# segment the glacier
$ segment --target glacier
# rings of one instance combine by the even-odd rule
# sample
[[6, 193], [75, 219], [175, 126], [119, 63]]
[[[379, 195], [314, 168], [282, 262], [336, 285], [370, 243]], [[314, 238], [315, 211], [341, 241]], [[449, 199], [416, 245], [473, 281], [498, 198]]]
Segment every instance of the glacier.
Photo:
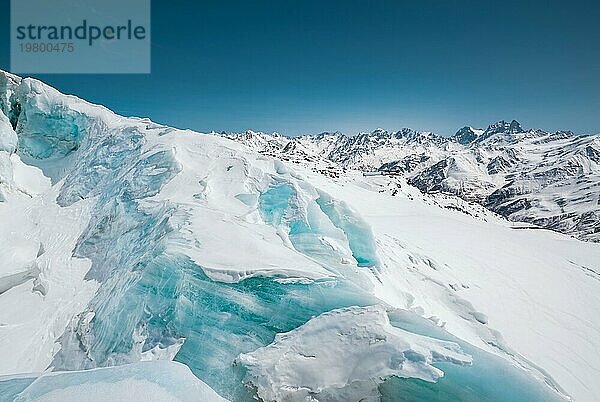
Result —
[[[39, 81], [0, 72], [0, 337], [8, 347], [0, 349], [0, 393], [16, 400], [75, 398], [100, 382], [111, 393], [161, 389], [176, 400], [195, 400], [190, 390], [201, 389], [209, 400], [305, 400], [346, 400], [350, 395], [371, 400], [420, 400], [446, 394], [449, 400], [533, 400], [590, 399], [599, 392], [585, 364], [560, 345], [571, 328], [589, 336], [571, 340], [574, 349], [587, 352], [593, 368], [598, 354], [597, 320], [593, 312], [598, 306], [598, 279], [590, 277], [600, 259], [599, 247], [555, 234], [515, 231], [491, 216], [488, 222], [435, 206], [405, 185], [402, 201], [379, 191], [385, 177], [367, 178], [355, 171], [336, 178], [322, 174], [309, 163], [297, 164], [260, 154], [244, 145], [219, 136], [169, 128], [146, 119], [121, 117], [107, 109], [61, 93]], [[484, 239], [493, 239], [499, 248], [513, 250], [492, 262]], [[550, 298], [530, 287], [543, 276], [546, 288], [557, 292]], [[455, 245], [454, 233], [463, 233], [472, 243], [468, 248]], [[525, 289], [535, 295], [539, 317], [524, 298]], [[577, 288], [585, 297], [564, 302], [559, 299]], [[490, 297], [497, 285], [506, 290], [500, 302]], [[515, 332], [511, 316], [526, 333]], [[518, 272], [520, 258], [530, 273]], [[560, 320], [547, 312], [557, 310]]]

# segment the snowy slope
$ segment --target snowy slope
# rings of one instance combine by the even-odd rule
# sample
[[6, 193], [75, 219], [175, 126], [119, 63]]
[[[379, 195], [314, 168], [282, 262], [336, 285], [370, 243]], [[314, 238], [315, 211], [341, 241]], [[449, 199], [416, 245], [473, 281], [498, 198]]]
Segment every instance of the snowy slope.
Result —
[[[98, 367], [124, 366], [117, 377], [110, 368], [103, 384], [133, 375], [138, 361], [174, 359], [187, 365], [198, 378], [229, 400], [278, 399], [284, 395], [294, 401], [308, 395], [317, 400], [344, 400], [350, 395], [373, 400], [411, 394], [418, 401], [434, 389], [462, 400], [557, 400], [568, 395], [584, 402], [600, 398], [597, 380], [600, 345], [599, 246], [545, 230], [519, 229], [484, 208], [452, 197], [423, 195], [400, 177], [368, 176], [318, 156], [317, 152], [332, 152], [340, 133], [293, 141], [277, 135], [244, 134], [253, 147], [223, 137], [173, 129], [144, 119], [119, 117], [105, 108], [62, 94], [40, 82], [0, 73], [0, 106], [4, 116], [0, 208], [0, 340], [11, 347], [0, 348], [0, 374], [12, 374], [3, 386], [14, 390], [20, 383], [17, 373], [82, 370], [81, 380], [62, 373], [64, 381], [100, 382]], [[436, 137], [405, 132], [393, 141], [414, 141], [424, 151], [446, 147]], [[330, 374], [314, 378], [314, 372], [328, 370]], [[19, 391], [24, 397], [36, 387]], [[110, 392], [121, 392], [109, 384]], [[43, 388], [43, 392], [65, 391]]]
[[[594, 379], [600, 368], [593, 360], [599, 357], [599, 322], [593, 317], [600, 303], [598, 288], [600, 284], [600, 248], [597, 244], [578, 241], [550, 231], [518, 229], [503, 220], [490, 218], [486, 221], [468, 216], [461, 212], [444, 209], [412, 200], [401, 193], [395, 197], [379, 193], [375, 178], [355, 178], [346, 182], [334, 181], [305, 169], [308, 180], [336, 197], [348, 200], [351, 205], [373, 228], [382, 258], [382, 267], [377, 273], [380, 283], [376, 292], [382, 299], [396, 306], [416, 309], [425, 316], [430, 317], [455, 335], [489, 351], [509, 348], [518, 361], [528, 360], [543, 369], [578, 400], [594, 400], [599, 396]], [[370, 185], [372, 191], [364, 191]]]
[[197, 379], [185, 365], [172, 362], [143, 362], [122, 366], [81, 371], [47, 373], [39, 375], [28, 375], [0, 377], [0, 393], [4, 400], [47, 402], [53, 401], [70, 402], [111, 400], [122, 402], [136, 400], [142, 400], [150, 402], [170, 402], [185, 401], [222, 402], [226, 401], [201, 381]]
[[286, 159], [301, 161], [327, 160], [335, 163], [337, 170], [351, 168], [366, 172], [379, 171], [383, 173], [402, 176], [425, 193], [433, 194], [442, 192], [455, 195], [465, 200], [478, 203], [513, 221], [525, 222], [573, 235], [583, 240], [600, 241], [600, 136], [580, 136], [564, 131], [551, 133], [540, 130], [525, 130], [514, 120], [510, 123], [502, 121], [492, 124], [486, 130], [469, 127], [462, 128], [451, 138], [439, 137], [431, 133], [404, 129], [394, 132], [380, 129], [350, 137], [337, 133], [292, 138], [256, 133], [238, 135], [226, 135], [264, 153]]

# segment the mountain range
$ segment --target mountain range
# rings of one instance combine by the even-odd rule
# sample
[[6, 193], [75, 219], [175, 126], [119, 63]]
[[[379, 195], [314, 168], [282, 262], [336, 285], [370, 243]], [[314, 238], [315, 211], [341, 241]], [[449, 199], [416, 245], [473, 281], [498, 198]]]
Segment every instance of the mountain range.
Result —
[[339, 132], [293, 137], [249, 131], [243, 133], [221, 134], [241, 142], [262, 153], [298, 162], [323, 161], [331, 162], [330, 170], [353, 169], [369, 174], [380, 174], [401, 177], [425, 194], [445, 193], [479, 204], [511, 221], [522, 222], [572, 235], [582, 240], [600, 242], [600, 135], [578, 135], [568, 131], [549, 132], [539, 129], [524, 129], [518, 121], [498, 121], [484, 129], [466, 126], [457, 131], [451, 138], [406, 128], [396, 131], [378, 130], [349, 137]]

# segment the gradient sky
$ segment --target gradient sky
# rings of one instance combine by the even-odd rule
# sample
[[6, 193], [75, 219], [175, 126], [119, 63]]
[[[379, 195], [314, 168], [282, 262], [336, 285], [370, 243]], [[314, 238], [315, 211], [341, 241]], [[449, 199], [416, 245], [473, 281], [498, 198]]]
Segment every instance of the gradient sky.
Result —
[[[482, 127], [501, 119], [517, 119], [526, 127], [540, 127], [548, 130], [569, 129], [578, 133], [600, 133], [600, 5], [594, 1], [351, 1], [197, 1], [152, 1], [152, 75], [36, 75], [58, 89], [107, 106], [121, 114], [148, 117], [157, 122], [200, 131], [241, 131], [250, 129], [294, 135], [338, 130], [350, 134], [382, 127], [389, 129], [408, 127], [449, 135], [464, 125]], [[8, 0], [3, 0], [0, 15], [0, 68], [9, 69], [9, 25]]]

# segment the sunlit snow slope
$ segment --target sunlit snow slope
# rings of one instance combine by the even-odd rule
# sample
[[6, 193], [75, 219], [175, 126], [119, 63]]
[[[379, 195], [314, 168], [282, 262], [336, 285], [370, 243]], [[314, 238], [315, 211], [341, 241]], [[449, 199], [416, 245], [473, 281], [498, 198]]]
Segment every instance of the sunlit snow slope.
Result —
[[[261, 155], [244, 145], [221, 137], [165, 127], [144, 119], [121, 117], [104, 108], [62, 94], [40, 82], [0, 72], [0, 342], [0, 395], [19, 400], [76, 399], [96, 386], [117, 397], [134, 389], [176, 400], [194, 400], [193, 392], [203, 392], [208, 400], [236, 400], [360, 400], [557, 400], [570, 397], [584, 401], [599, 399], [600, 322], [599, 246], [545, 231], [516, 230], [491, 214], [484, 220], [429, 204], [415, 189], [405, 186], [396, 198], [382, 191], [387, 177], [368, 178], [350, 170], [334, 177], [316, 172], [311, 164], [296, 164]], [[188, 366], [199, 381], [178, 365], [155, 361], [173, 359]]]
[[349, 136], [336, 132], [290, 138], [280, 135], [248, 131], [240, 134], [221, 134], [227, 137], [242, 142], [264, 154], [289, 160], [329, 162], [324, 172], [333, 175], [344, 169], [353, 169], [405, 178], [425, 194], [451, 194], [464, 200], [474, 202], [512, 221], [528, 223], [578, 237], [582, 240], [600, 242], [600, 135], [577, 135], [569, 131], [548, 132], [538, 129], [524, 129], [517, 121], [502, 121], [489, 125], [487, 129], [462, 128], [453, 137], [442, 137], [429, 132], [422, 132], [404, 128], [398, 131], [376, 130]]

